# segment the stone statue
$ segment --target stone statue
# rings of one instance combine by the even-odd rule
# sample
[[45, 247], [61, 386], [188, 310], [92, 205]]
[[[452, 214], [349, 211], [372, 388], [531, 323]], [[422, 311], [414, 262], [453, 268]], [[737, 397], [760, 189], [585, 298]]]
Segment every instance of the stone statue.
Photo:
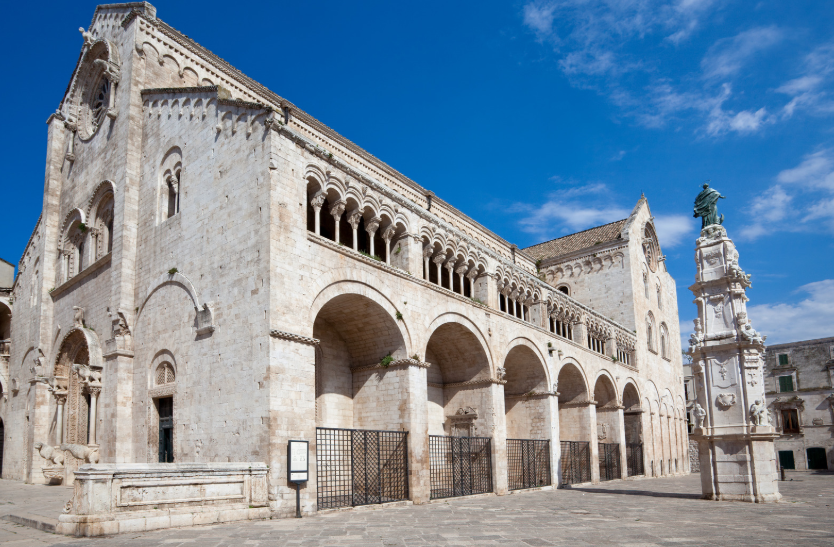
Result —
[[696, 403], [693, 410], [693, 414], [695, 418], [696, 423], [695, 428], [702, 428], [704, 420], [706, 415], [706, 411], [699, 405], [701, 404]]
[[769, 418], [767, 410], [765, 406], [760, 399], [756, 399], [750, 408], [750, 415], [753, 425], [758, 426], [764, 426], [769, 425], [768, 418]]
[[702, 230], [708, 226], [718, 224], [723, 224], [724, 217], [723, 214], [719, 216], [717, 212], [717, 200], [725, 198], [717, 190], [709, 188], [709, 185], [705, 183], [702, 190], [696, 198], [694, 206], [694, 212], [693, 217], [702, 217]]
[[99, 455], [98, 450], [90, 448], [86, 446], [78, 444], [72, 444], [64, 443], [66, 444], [61, 444], [60, 449], [65, 451], [69, 451], [75, 458], [92, 464], [98, 463], [99, 459]]
[[497, 367], [497, 372], [498, 380], [504, 380], [506, 376], [506, 369], [502, 367]]
[[689, 344], [691, 348], [696, 347], [703, 341], [704, 337], [700, 319], [698, 318], [693, 320], [694, 324], [694, 333], [690, 334]]
[[60, 466], [64, 464], [64, 455], [61, 451], [53, 449], [53, 447], [41, 442], [36, 442], [33, 446], [35, 450], [37, 450], [40, 456], [53, 464], [53, 465]]
[[73, 323], [74, 321], [74, 326], [80, 328], [84, 326], [84, 308], [77, 306], [73, 306], [74, 314]]
[[741, 338], [746, 341], [763, 345], [766, 338], [766, 336], [761, 336], [752, 326], [747, 317], [746, 312], [739, 312], [737, 315], [737, 319], [739, 331]]

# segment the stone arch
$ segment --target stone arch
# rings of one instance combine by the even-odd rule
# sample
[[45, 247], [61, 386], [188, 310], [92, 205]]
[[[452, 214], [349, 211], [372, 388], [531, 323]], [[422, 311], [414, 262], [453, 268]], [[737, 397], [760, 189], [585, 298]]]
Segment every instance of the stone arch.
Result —
[[393, 300], [378, 289], [385, 284], [376, 276], [369, 273], [346, 269], [340, 269], [331, 272], [320, 279], [318, 285], [318, 291], [312, 302], [309, 313], [310, 326], [314, 325], [321, 310], [328, 302], [341, 295], [354, 295], [365, 298], [379, 306], [390, 317], [396, 319], [398, 313], [403, 314], [403, 321], [395, 320], [393, 325], [399, 332], [405, 344], [403, 357], [412, 354], [414, 346], [408, 324], [407, 310], [401, 310], [395, 305]]
[[175, 145], [169, 148], [163, 156], [160, 163], [158, 191], [159, 223], [176, 215], [180, 212], [182, 199], [183, 167], [183, 152], [179, 146]]
[[405, 380], [405, 370], [400, 364], [408, 357], [405, 336], [378, 292], [375, 299], [359, 291], [343, 291], [350, 286], [339, 284], [319, 294], [311, 311], [314, 337], [320, 341], [316, 353], [316, 421], [318, 426], [386, 430], [399, 430], [404, 426], [406, 416], [398, 401], [382, 397], [383, 393], [395, 389]]
[[590, 394], [586, 375], [582, 367], [579, 362], [571, 358], [566, 358], [564, 364], [560, 368], [557, 377], [557, 390], [559, 394], [559, 401], [560, 405], [567, 403], [585, 402], [592, 400]]
[[87, 210], [87, 216], [90, 220], [93, 230], [91, 238], [93, 259], [97, 260], [112, 250], [112, 242], [115, 206], [115, 187], [111, 181], [106, 180], [98, 185], [88, 203]]
[[507, 434], [507, 438], [522, 439], [549, 439], [549, 396], [549, 380], [544, 358], [533, 343], [525, 338], [517, 338], [512, 342], [504, 360], [505, 379], [504, 396]]
[[619, 398], [616, 386], [616, 382], [608, 370], [601, 370], [594, 381], [594, 399], [600, 407], [619, 407]]
[[174, 285], [183, 289], [193, 303], [196, 314], [195, 325], [198, 335], [208, 334], [214, 330], [214, 313], [212, 308], [209, 303], [202, 301], [196, 289], [190, 279], [183, 274], [175, 271], [159, 275], [151, 284], [144, 296], [140, 301], [141, 303], [137, 312], [135, 323], [138, 325], [141, 316], [149, 300], [161, 287], [169, 285]]
[[[493, 369], [488, 346], [479, 330], [470, 320], [459, 314], [449, 312], [436, 317], [427, 330], [429, 334], [425, 349], [425, 361], [431, 364], [427, 372], [427, 406], [429, 433], [442, 435], [487, 436], [491, 430], [494, 409], [490, 386], [498, 381], [492, 373]], [[469, 417], [465, 421], [454, 420], [450, 417], [461, 414]]]
[[[73, 106], [71, 110], [75, 116], [70, 119], [77, 124], [79, 138], [86, 141], [92, 138], [104, 121], [105, 115], [115, 117], [114, 103], [113, 98], [119, 79], [120, 61], [117, 47], [108, 40], [100, 39], [92, 43], [85, 51], [82, 56], [70, 87], [66, 102]], [[64, 101], [59, 108], [64, 109]], [[102, 104], [96, 103], [97, 98]]]

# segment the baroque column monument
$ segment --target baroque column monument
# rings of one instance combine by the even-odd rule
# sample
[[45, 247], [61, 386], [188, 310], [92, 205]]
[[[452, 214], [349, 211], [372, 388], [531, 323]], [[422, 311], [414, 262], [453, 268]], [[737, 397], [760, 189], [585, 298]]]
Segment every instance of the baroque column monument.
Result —
[[696, 282], [690, 288], [694, 294], [698, 311], [688, 353], [692, 358], [692, 369], [696, 379], [697, 400], [694, 413], [696, 424], [693, 433], [698, 442], [703, 498], [711, 500], [760, 502], [775, 502], [780, 498], [773, 440], [777, 438], [766, 410], [763, 371], [764, 338], [752, 328], [746, 313], [746, 289], [751, 286], [750, 277], [739, 266], [737, 249], [722, 225], [724, 215], [717, 215], [717, 200], [724, 197], [706, 183], [695, 201], [694, 216], [702, 218], [702, 229], [696, 243], [695, 259], [697, 267]]

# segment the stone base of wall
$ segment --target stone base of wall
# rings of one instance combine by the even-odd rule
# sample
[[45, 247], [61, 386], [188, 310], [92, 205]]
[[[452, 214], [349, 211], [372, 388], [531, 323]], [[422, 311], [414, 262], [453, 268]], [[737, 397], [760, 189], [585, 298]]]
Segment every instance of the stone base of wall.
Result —
[[187, 464], [99, 464], [82, 466], [75, 474], [75, 492], [55, 528], [58, 533], [77, 536], [98, 536], [184, 526], [266, 518], [270, 516], [267, 497], [267, 467], [265, 463], [248, 463]]

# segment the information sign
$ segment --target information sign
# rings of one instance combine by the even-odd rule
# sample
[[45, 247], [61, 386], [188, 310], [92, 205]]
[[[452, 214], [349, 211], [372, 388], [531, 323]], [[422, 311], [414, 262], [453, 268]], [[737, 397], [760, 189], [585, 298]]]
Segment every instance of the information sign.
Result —
[[308, 441], [296, 440], [290, 440], [288, 443], [288, 474], [290, 482], [305, 482], [309, 480], [308, 443]]

